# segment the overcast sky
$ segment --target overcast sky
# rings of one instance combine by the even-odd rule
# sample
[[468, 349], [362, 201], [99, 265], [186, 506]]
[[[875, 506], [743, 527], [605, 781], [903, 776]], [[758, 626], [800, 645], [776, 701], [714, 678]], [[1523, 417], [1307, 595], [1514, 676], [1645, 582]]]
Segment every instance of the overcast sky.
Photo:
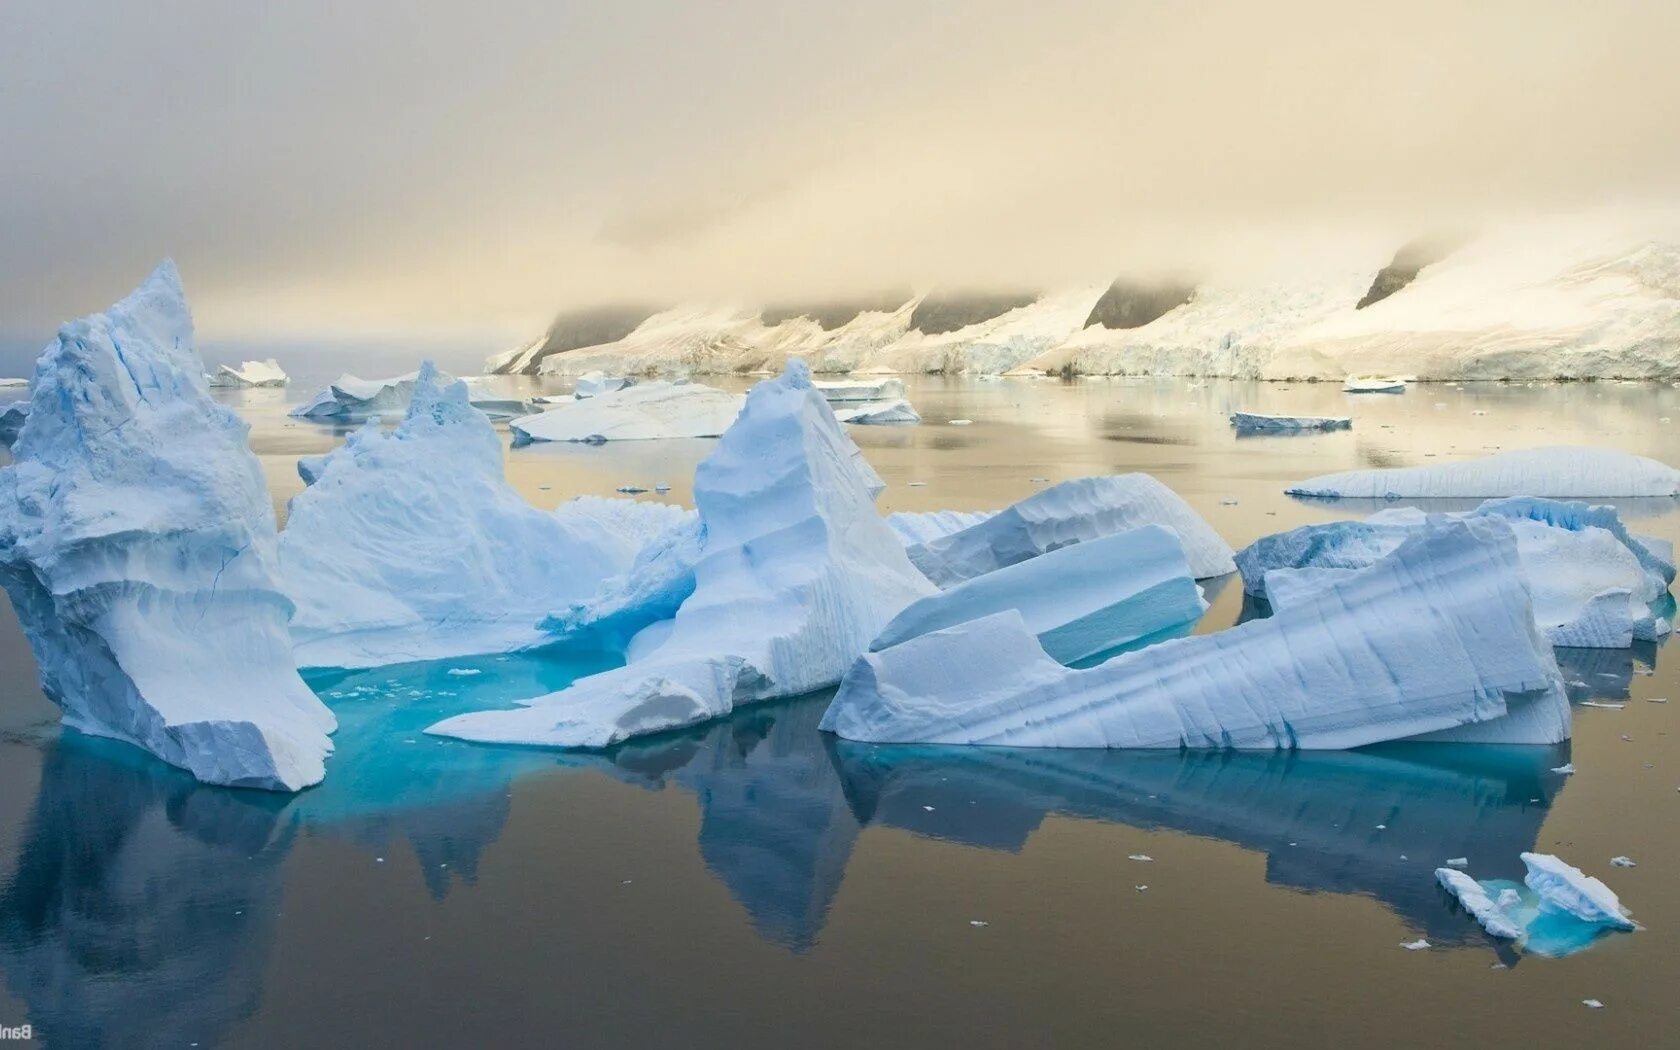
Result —
[[1257, 271], [1334, 253], [1385, 253], [1408, 235], [1601, 205], [1669, 205], [1680, 192], [1680, 3], [1584, 1], [1151, 3], [1116, 0], [852, 0], [846, 3], [565, 2], [113, 0], [0, 0], [0, 334], [46, 340], [60, 320], [99, 308], [135, 284], [162, 255], [176, 257], [204, 333], [236, 338], [323, 332], [520, 334], [564, 306], [613, 300], [782, 299], [913, 285], [1041, 286], [1151, 270]]

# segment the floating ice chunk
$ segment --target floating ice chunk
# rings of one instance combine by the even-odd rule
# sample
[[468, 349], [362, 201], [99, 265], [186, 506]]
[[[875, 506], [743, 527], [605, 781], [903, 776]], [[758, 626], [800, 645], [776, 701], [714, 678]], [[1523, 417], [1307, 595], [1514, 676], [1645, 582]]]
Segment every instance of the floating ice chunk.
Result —
[[971, 419], [963, 418], [954, 419], [948, 420], [948, 425], [957, 426], [966, 426], [971, 425], [973, 421]]
[[29, 379], [20, 377], [0, 377], [0, 389], [7, 389], [26, 388], [29, 384]]
[[694, 589], [670, 620], [642, 629], [660, 633], [655, 645], [632, 642], [627, 666], [579, 680], [567, 690], [530, 700], [523, 710], [468, 713], [431, 726], [429, 732], [471, 740], [570, 747], [605, 747], [631, 736], [671, 729], [725, 714], [738, 704], [800, 694], [831, 685], [896, 612], [934, 589], [910, 564], [900, 543], [873, 507], [883, 484], [812, 386], [806, 364], [794, 360], [780, 379], [759, 383], [748, 396], [739, 419], [696, 471], [694, 489], [699, 513], [701, 553], [694, 568]]
[[1611, 864], [1618, 867], [1629, 868], [1637, 867], [1636, 862], [1626, 856], [1618, 856], [1611, 859]]
[[1562, 775], [1573, 775], [1576, 771], [1574, 764], [1571, 762], [1560, 766], [1551, 768], [1551, 773]]
[[866, 402], [844, 402], [834, 406], [835, 415], [840, 422], [856, 425], [881, 425], [914, 424], [921, 422], [921, 418], [909, 401], [901, 399], [890, 401]]
[[963, 582], [910, 604], [887, 625], [869, 646], [877, 652], [928, 633], [1008, 609], [1016, 609], [1050, 657], [1068, 664], [1168, 630], [1193, 624], [1207, 608], [1191, 576], [1176, 534], [1161, 526], [1149, 525], [1063, 548]]
[[1600, 1000], [1590, 998], [1581, 1000], [1582, 1004], [1590, 1009], [1602, 1009], [1604, 1005]]
[[[536, 622], [557, 604], [592, 592], [605, 578], [627, 567], [634, 555], [634, 531], [597, 508], [630, 501], [598, 501], [548, 514], [528, 504], [504, 481], [501, 444], [486, 416], [471, 406], [465, 383], [446, 380], [428, 363], [417, 375], [409, 410], [399, 427], [387, 433], [372, 423], [353, 433], [344, 445], [306, 467], [316, 480], [293, 500], [280, 544], [280, 569], [286, 592], [298, 605], [292, 625], [300, 665], [354, 667], [512, 649], [544, 640]], [[669, 519], [669, 508], [634, 505], [626, 511]]]
[[259, 361], [245, 361], [238, 367], [223, 364], [209, 377], [208, 386], [215, 388], [284, 387], [290, 379], [273, 357]]
[[1343, 391], [1349, 393], [1403, 393], [1406, 388], [1406, 381], [1403, 377], [1383, 376], [1348, 376], [1344, 382]]
[[608, 375], [598, 370], [592, 370], [578, 377], [574, 386], [572, 398], [579, 400], [619, 391], [635, 385], [635, 380], [627, 377]]
[[1231, 547], [1174, 492], [1152, 477], [1142, 473], [1074, 479], [1049, 487], [962, 531], [912, 545], [907, 549], [912, 562], [937, 585], [946, 587], [1065, 546], [1147, 524], [1163, 525], [1178, 535], [1193, 574], [1198, 579], [1223, 575], [1235, 569]]
[[480, 668], [451, 668], [445, 673], [450, 676], [463, 677], [476, 676], [482, 673]]
[[1412, 951], [1425, 950], [1431, 947], [1430, 942], [1422, 938], [1409, 942], [1402, 942], [1399, 946], [1407, 950]]
[[378, 380], [363, 380], [346, 372], [308, 401], [292, 409], [289, 415], [296, 418], [332, 423], [360, 423], [382, 414], [390, 415], [400, 413], [407, 409], [419, 372], [412, 372], [400, 376]]
[[0, 407], [0, 446], [9, 449], [15, 443], [29, 414], [31, 401], [16, 401]]
[[971, 512], [967, 511], [931, 511], [927, 512], [897, 512], [887, 515], [886, 521], [907, 547], [925, 543], [969, 528], [991, 517], [996, 511]]
[[491, 419], [501, 421], [524, 416], [532, 412], [529, 401], [515, 397], [508, 397], [487, 385], [487, 381], [477, 377], [462, 380], [467, 385], [469, 403]]
[[548, 441], [599, 443], [611, 440], [634, 440], [717, 437], [727, 430], [741, 409], [742, 396], [697, 383], [652, 381], [561, 405], [541, 413], [511, 421], [515, 444]]
[[1522, 930], [1488, 894], [1482, 885], [1468, 875], [1451, 867], [1436, 868], [1435, 875], [1441, 886], [1456, 897], [1461, 906], [1492, 936], [1504, 939], [1518, 940], [1523, 934]]
[[292, 791], [321, 781], [335, 720], [294, 671], [287, 622], [292, 606], [275, 580], [275, 520], [261, 468], [246, 444], [247, 426], [208, 395], [178, 274], [166, 261], [136, 291], [104, 313], [67, 324], [37, 363], [29, 419], [14, 448], [15, 464], [0, 472], [0, 582], [10, 595], [38, 663], [43, 691], [63, 708], [65, 724], [90, 734], [128, 741], [208, 783]]
[[1447, 866], [1455, 868], [1463, 868], [1468, 867], [1468, 858], [1464, 857], [1450, 858], [1445, 862]]
[[[887, 377], [873, 380], [860, 381], [816, 382], [812, 385], [831, 405], [860, 402], [887, 402], [902, 401], [906, 396], [906, 389], [901, 379]], [[835, 414], [845, 420], [837, 409]]]
[[1571, 914], [1584, 922], [1602, 924], [1616, 929], [1633, 930], [1637, 927], [1628, 917], [1615, 894], [1598, 879], [1588, 876], [1555, 856], [1524, 851], [1520, 856], [1528, 870], [1524, 882], [1541, 900]]
[[1238, 412], [1230, 416], [1230, 424], [1240, 432], [1258, 432], [1269, 431], [1286, 432], [1352, 429], [1352, 418], [1348, 417], [1283, 416]]
[[997, 613], [862, 656], [849, 670], [822, 726], [852, 740], [1050, 747], [1334, 749], [1405, 738], [1494, 743], [1556, 743], [1569, 735], [1569, 708], [1552, 651], [1535, 630], [1510, 528], [1499, 520], [1434, 522], [1367, 570], [1351, 574], [1300, 606], [1211, 635], [1166, 641], [1084, 670], [1069, 670], [1047, 656], [1018, 611]]
[[1310, 478], [1287, 489], [1288, 494], [1324, 498], [1443, 498], [1531, 496], [1558, 499], [1680, 495], [1680, 472], [1652, 459], [1609, 450], [1572, 446], [1506, 452], [1461, 462], [1418, 467], [1352, 471]]

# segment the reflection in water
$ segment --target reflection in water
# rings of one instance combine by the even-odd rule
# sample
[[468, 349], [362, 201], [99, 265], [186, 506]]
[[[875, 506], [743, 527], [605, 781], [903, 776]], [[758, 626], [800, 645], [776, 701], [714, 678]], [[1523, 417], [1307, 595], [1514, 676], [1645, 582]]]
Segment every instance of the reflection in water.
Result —
[[1637, 666], [1649, 673], [1655, 666], [1658, 643], [1649, 641], [1635, 641], [1630, 648], [1615, 649], [1559, 647], [1554, 649], [1558, 664], [1564, 678], [1567, 695], [1573, 703], [1591, 699], [1625, 701], [1629, 699], [1631, 685]]

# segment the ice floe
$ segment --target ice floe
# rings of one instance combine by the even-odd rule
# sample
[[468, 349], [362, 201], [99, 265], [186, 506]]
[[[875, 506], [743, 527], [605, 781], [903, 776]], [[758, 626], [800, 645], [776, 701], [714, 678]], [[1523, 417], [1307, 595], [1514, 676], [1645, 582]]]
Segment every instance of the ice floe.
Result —
[[639, 384], [557, 406], [539, 414], [515, 419], [510, 424], [516, 445], [547, 441], [598, 443], [613, 440], [637, 440], [718, 437], [731, 426], [742, 407], [742, 396], [697, 383], [655, 381]]
[[848, 739], [875, 742], [963, 743], [1039, 747], [1344, 748], [1406, 737], [1488, 743], [1554, 743], [1569, 737], [1570, 711], [1552, 651], [1534, 627], [1511, 528], [1498, 519], [1433, 522], [1366, 570], [1349, 574], [1297, 606], [1216, 634], [1165, 641], [1084, 670], [1070, 670], [1049, 658], [1018, 611], [1000, 612], [863, 655], [848, 672], [822, 726]]
[[1285, 416], [1238, 412], [1231, 415], [1229, 421], [1238, 432], [1279, 432], [1324, 431], [1352, 428], [1352, 417]]
[[1057, 548], [1147, 524], [1160, 524], [1177, 534], [1196, 579], [1225, 575], [1235, 569], [1231, 548], [1185, 501], [1153, 477], [1142, 473], [1074, 479], [1043, 490], [963, 530], [913, 544], [907, 548], [912, 562], [935, 584], [944, 587], [1032, 558]]
[[218, 366], [217, 371], [209, 375], [208, 386], [215, 388], [284, 387], [290, 379], [275, 359], [269, 358], [264, 360], [247, 360], [236, 367], [224, 364]]
[[699, 556], [694, 567], [694, 587], [670, 619], [647, 625], [628, 643], [626, 666], [580, 680], [563, 691], [530, 699], [522, 710], [479, 712], [444, 720], [427, 731], [469, 740], [571, 747], [604, 747], [636, 735], [671, 729], [726, 714], [737, 704], [800, 694], [831, 685], [896, 612], [934, 589], [911, 565], [900, 542], [873, 506], [882, 483], [815, 390], [804, 363], [794, 361], [780, 379], [760, 383], [749, 395], [737, 421], [696, 471], [694, 489], [699, 518]]
[[407, 409], [419, 372], [412, 372], [387, 379], [367, 380], [345, 373], [307, 401], [292, 409], [289, 415], [295, 418], [332, 423], [362, 423], [375, 416], [401, 413]]
[[1633, 930], [1637, 928], [1615, 894], [1601, 881], [1584, 873], [1553, 855], [1528, 852], [1522, 854], [1521, 858], [1528, 870], [1524, 882], [1541, 900], [1574, 916], [1584, 922], [1600, 924], [1619, 930]]
[[1567, 499], [1680, 495], [1680, 471], [1651, 459], [1611, 450], [1574, 446], [1562, 446], [1506, 452], [1466, 461], [1418, 467], [1350, 471], [1319, 476], [1295, 484], [1286, 490], [1291, 495], [1325, 498], [1479, 498], [1523, 496]]
[[14, 449], [15, 463], [0, 473], [0, 582], [10, 594], [37, 661], [43, 691], [63, 708], [64, 723], [86, 733], [128, 741], [209, 783], [290, 791], [321, 781], [335, 720], [295, 672], [287, 623], [293, 607], [277, 582], [274, 515], [259, 462], [246, 445], [247, 425], [210, 399], [177, 271], [166, 261], [135, 292], [103, 313], [67, 324], [36, 365], [30, 418]]
[[899, 399], [890, 401], [870, 402], [840, 402], [833, 405], [837, 421], [857, 425], [878, 425], [913, 424], [921, 422], [921, 417], [908, 400]]

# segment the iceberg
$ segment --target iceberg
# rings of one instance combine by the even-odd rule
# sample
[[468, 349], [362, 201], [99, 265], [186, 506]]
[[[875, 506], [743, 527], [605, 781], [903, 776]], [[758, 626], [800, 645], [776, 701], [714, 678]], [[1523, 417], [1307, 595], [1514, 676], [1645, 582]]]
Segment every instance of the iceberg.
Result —
[[817, 382], [813, 385], [830, 405], [858, 402], [900, 401], [906, 397], [906, 389], [902, 380], [895, 378], [879, 378], [870, 380], [825, 382]]
[[0, 447], [10, 449], [17, 439], [28, 417], [31, 403], [27, 400], [7, 404], [0, 408]]
[[1149, 475], [1138, 473], [1075, 479], [1047, 488], [964, 530], [909, 546], [909, 559], [933, 582], [942, 588], [1037, 556], [1051, 550], [1146, 524], [1161, 524], [1177, 534], [1196, 579], [1215, 577], [1234, 571], [1233, 551], [1193, 509], [1166, 486]]
[[106, 311], [65, 325], [36, 365], [29, 422], [16, 442], [14, 464], [0, 472], [0, 573], [38, 662], [42, 690], [63, 709], [63, 723], [84, 733], [129, 742], [211, 784], [293, 791], [321, 781], [336, 721], [295, 672], [287, 626], [293, 607], [277, 581], [274, 515], [260, 465], [246, 444], [247, 424], [209, 398], [178, 273], [167, 260], [135, 292]]
[[516, 445], [545, 441], [600, 443], [611, 440], [637, 440], [718, 437], [728, 429], [742, 408], [743, 396], [700, 384], [656, 381], [636, 385], [555, 407], [539, 414], [515, 419], [510, 423]]
[[1523, 937], [1523, 931], [1499, 906], [1482, 885], [1465, 873], [1452, 867], [1436, 868], [1435, 877], [1442, 887], [1454, 896], [1462, 907], [1493, 937], [1514, 940]]
[[1652, 459], [1610, 450], [1573, 446], [1561, 446], [1500, 453], [1467, 461], [1420, 467], [1349, 471], [1312, 478], [1285, 489], [1291, 495], [1324, 498], [1478, 498], [1523, 496], [1567, 499], [1680, 495], [1680, 471]]
[[858, 741], [1112, 748], [1337, 749], [1405, 738], [1484, 743], [1555, 743], [1569, 737], [1570, 711], [1553, 653], [1534, 627], [1511, 528], [1496, 518], [1434, 522], [1367, 569], [1349, 574], [1302, 604], [1215, 634], [1165, 641], [1078, 671], [1051, 660], [1019, 611], [999, 612], [861, 656], [847, 672], [822, 727]]
[[921, 417], [908, 400], [899, 399], [891, 401], [871, 402], [840, 402], [835, 405], [835, 415], [839, 422], [857, 425], [882, 425], [915, 424], [921, 422]]
[[475, 377], [463, 380], [467, 385], [469, 403], [494, 421], [508, 420], [526, 415], [531, 412], [531, 404], [523, 399], [515, 397], [507, 397], [487, 385], [483, 379]]
[[378, 380], [363, 380], [346, 372], [309, 400], [291, 410], [288, 414], [294, 418], [333, 423], [362, 423], [375, 416], [404, 412], [408, 406], [419, 372], [412, 372], [400, 376]]
[[618, 391], [634, 385], [635, 380], [622, 376], [609, 376], [598, 370], [585, 373], [577, 379], [572, 395], [573, 399], [584, 399]]
[[672, 618], [695, 589], [695, 568], [703, 551], [704, 533], [697, 513], [687, 512], [640, 548], [627, 571], [606, 581], [594, 595], [544, 619], [539, 626], [556, 640], [622, 654], [643, 629]]
[[417, 373], [409, 408], [400, 425], [388, 433], [369, 422], [328, 455], [299, 465], [310, 485], [293, 499], [279, 545], [280, 579], [298, 609], [291, 626], [300, 666], [357, 667], [513, 649], [545, 640], [535, 625], [555, 604], [587, 594], [634, 559], [636, 541], [667, 522], [676, 508], [614, 500], [568, 504], [552, 515], [529, 505], [504, 481], [501, 445], [489, 420], [470, 404], [466, 383], [445, 379], [429, 362]]
[[725, 714], [741, 703], [794, 696], [832, 685], [896, 612], [934, 589], [911, 565], [902, 546], [873, 506], [883, 484], [813, 387], [804, 362], [792, 361], [781, 378], [759, 383], [749, 395], [737, 421], [695, 472], [701, 551], [694, 568], [694, 588], [671, 618], [645, 627], [629, 646], [626, 666], [579, 680], [566, 690], [530, 699], [524, 709], [468, 713], [435, 724], [427, 732], [474, 741], [599, 748], [642, 734], [677, 728]]
[[969, 528], [994, 515], [997, 511], [949, 511], [897, 512], [887, 515], [885, 521], [907, 547], [925, 543]]
[[1230, 424], [1240, 432], [1268, 432], [1326, 431], [1352, 428], [1352, 417], [1283, 416], [1238, 412], [1230, 416]]
[[215, 388], [284, 387], [290, 379], [273, 357], [259, 361], [246, 361], [237, 367], [223, 364], [209, 377], [208, 386]]
[[[1636, 639], [1651, 641], [1669, 634], [1668, 589], [1676, 570], [1668, 554], [1629, 534], [1614, 508], [1544, 499], [1514, 498], [1488, 501], [1474, 511], [1447, 517], [1497, 517], [1509, 522], [1516, 535], [1521, 565], [1531, 591], [1536, 622], [1555, 645], [1588, 648], [1626, 648]], [[1393, 509], [1376, 514], [1361, 522], [1339, 522], [1307, 526], [1263, 538], [1236, 555], [1246, 592], [1266, 599], [1277, 609], [1298, 602], [1345, 573], [1374, 563], [1427, 523], [1430, 517], [1414, 509]]]
[[1552, 855], [1526, 852], [1520, 855], [1528, 871], [1523, 882], [1545, 903], [1566, 912], [1584, 922], [1600, 924], [1616, 929], [1630, 931], [1637, 928], [1613, 892], [1603, 883]]
[[1016, 610], [1049, 656], [1064, 664], [1072, 663], [1177, 628], [1189, 628], [1208, 608], [1193, 580], [1176, 534], [1161, 526], [1149, 525], [1062, 548], [960, 583], [910, 604], [887, 624], [868, 648], [880, 651], [935, 631], [1006, 610]]
[[1386, 393], [1395, 394], [1404, 393], [1406, 389], [1406, 379], [1401, 377], [1387, 376], [1348, 376], [1344, 382], [1343, 391], [1347, 393]]

